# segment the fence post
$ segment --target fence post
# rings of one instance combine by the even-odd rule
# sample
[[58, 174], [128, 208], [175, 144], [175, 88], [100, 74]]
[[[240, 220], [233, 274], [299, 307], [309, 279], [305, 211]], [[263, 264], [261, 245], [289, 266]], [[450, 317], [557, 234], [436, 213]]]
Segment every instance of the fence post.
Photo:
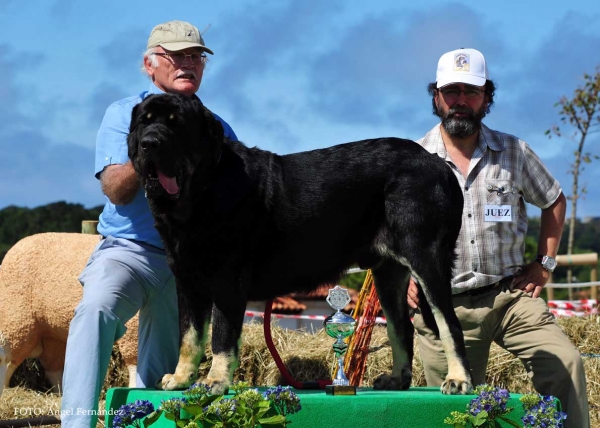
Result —
[[[547, 301], [554, 300], [554, 289], [552, 288], [545, 288], [545, 289], [547, 293]], [[546, 283], [552, 283], [553, 281], [553, 276], [552, 272], [550, 272], [548, 282]]]
[[[597, 282], [598, 253], [583, 253], [585, 254], [556, 255], [557, 266], [591, 265], [590, 282]], [[590, 286], [591, 299], [597, 299], [597, 286]], [[553, 292], [550, 287], [548, 290], [548, 300], [553, 300]], [[550, 276], [550, 283], [552, 280], [552, 276]], [[573, 290], [570, 287], [569, 290]]]
[[81, 225], [82, 229], [81, 232], [84, 234], [98, 234], [97, 229], [98, 221], [96, 220], [83, 220]]
[[[590, 274], [590, 281], [592, 282], [596, 282], [597, 280], [597, 265], [596, 265], [592, 267]], [[597, 299], [597, 286], [595, 285], [591, 287], [591, 298], [593, 299]]]

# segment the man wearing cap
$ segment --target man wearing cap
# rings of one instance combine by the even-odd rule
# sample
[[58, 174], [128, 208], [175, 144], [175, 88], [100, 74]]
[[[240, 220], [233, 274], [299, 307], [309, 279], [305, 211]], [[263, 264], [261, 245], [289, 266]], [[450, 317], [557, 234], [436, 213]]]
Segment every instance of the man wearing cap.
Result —
[[[455, 174], [463, 190], [464, 204], [461, 230], [457, 243], [457, 256], [452, 284], [454, 308], [463, 328], [468, 357], [475, 385], [485, 383], [490, 346], [492, 341], [521, 359], [538, 393], [558, 397], [567, 416], [564, 427], [579, 428], [590, 427], [584, 368], [580, 354], [556, 323], [545, 302], [539, 296], [556, 264], [555, 260], [564, 224], [566, 200], [558, 183], [527, 144], [514, 136], [489, 129], [481, 122], [493, 104], [495, 85], [488, 77], [488, 69], [483, 55], [475, 49], [459, 49], [445, 54], [439, 59], [436, 80], [428, 86], [434, 112], [442, 121], [417, 142], [430, 152], [443, 158]], [[408, 295], [409, 304], [416, 309], [414, 324], [418, 334], [418, 343], [428, 385], [441, 385], [448, 370], [441, 343], [436, 334], [426, 327], [418, 307], [419, 298], [417, 284], [411, 279]], [[542, 209], [537, 260], [524, 266], [524, 245], [527, 227], [525, 201]]]
[[[205, 44], [197, 28], [187, 22], [173, 21], [155, 26], [151, 33], [143, 59], [143, 68], [152, 82], [148, 91], [114, 102], [107, 110], [97, 135], [95, 171], [107, 200], [99, 219], [98, 232], [103, 236], [79, 278], [83, 286], [83, 297], [76, 309], [69, 331], [63, 380], [62, 427], [96, 427], [99, 396], [106, 374], [114, 341], [123, 336], [126, 322], [139, 311], [138, 371], [136, 381], [137, 387], [153, 387], [164, 374], [173, 372], [177, 364], [179, 347], [179, 325], [175, 282], [166, 260], [166, 256], [143, 190], [140, 185], [127, 153], [127, 137], [133, 107], [149, 95], [166, 92], [194, 96], [200, 87], [207, 53], [214, 54]], [[227, 138], [238, 139], [227, 123], [215, 115], [222, 124]]]

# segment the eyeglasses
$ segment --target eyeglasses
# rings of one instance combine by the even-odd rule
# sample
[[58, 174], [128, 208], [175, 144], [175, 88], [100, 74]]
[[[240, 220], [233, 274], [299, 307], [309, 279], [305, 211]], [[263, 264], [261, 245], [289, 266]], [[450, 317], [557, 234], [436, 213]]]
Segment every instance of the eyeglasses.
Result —
[[458, 99], [461, 93], [464, 93], [467, 99], [475, 99], [481, 96], [484, 92], [483, 90], [476, 88], [467, 88], [463, 90], [457, 88], [451, 87], [453, 88], [443, 88], [438, 90], [447, 98], [450, 99]]
[[154, 52], [153, 54], [165, 57], [173, 62], [178, 64], [182, 63], [189, 57], [193, 63], [198, 64], [205, 62], [206, 58], [206, 54], [204, 53], [195, 52], [190, 54], [188, 54], [181, 52], [162, 53], [158, 52]]

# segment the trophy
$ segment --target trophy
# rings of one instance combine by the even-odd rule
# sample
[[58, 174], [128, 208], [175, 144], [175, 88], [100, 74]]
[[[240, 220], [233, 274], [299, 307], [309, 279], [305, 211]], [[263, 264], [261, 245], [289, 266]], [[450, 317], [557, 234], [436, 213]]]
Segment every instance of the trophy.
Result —
[[328, 317], [324, 321], [324, 328], [329, 336], [336, 339], [333, 347], [337, 360], [337, 372], [331, 384], [326, 386], [326, 393], [330, 395], [356, 395], [356, 387], [351, 385], [344, 372], [344, 360], [343, 356], [349, 346], [343, 341], [354, 332], [356, 320], [341, 311], [351, 300], [347, 289], [337, 286], [330, 290], [326, 301], [336, 312]]

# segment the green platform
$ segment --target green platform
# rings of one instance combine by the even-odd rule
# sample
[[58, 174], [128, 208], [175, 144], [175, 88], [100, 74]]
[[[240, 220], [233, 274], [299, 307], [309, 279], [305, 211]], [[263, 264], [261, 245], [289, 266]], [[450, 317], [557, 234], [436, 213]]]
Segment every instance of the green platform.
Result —
[[[420, 387], [411, 388], [407, 391], [375, 391], [371, 388], [359, 388], [356, 396], [338, 396], [326, 395], [325, 391], [313, 390], [295, 390], [301, 401], [302, 411], [288, 417], [292, 421], [291, 428], [353, 427], [378, 428], [431, 428], [450, 427], [442, 422], [452, 411], [464, 411], [474, 395], [462, 396], [450, 396], [441, 394], [439, 388]], [[183, 396], [181, 391], [174, 392], [145, 389], [113, 388], [108, 391], [106, 397], [107, 427], [112, 427], [112, 413], [122, 405], [140, 399], [150, 400], [157, 408], [163, 400]], [[523, 413], [518, 394], [510, 394], [509, 407], [515, 408], [508, 416], [519, 424]], [[174, 423], [161, 416], [160, 420], [152, 428], [174, 428]]]

